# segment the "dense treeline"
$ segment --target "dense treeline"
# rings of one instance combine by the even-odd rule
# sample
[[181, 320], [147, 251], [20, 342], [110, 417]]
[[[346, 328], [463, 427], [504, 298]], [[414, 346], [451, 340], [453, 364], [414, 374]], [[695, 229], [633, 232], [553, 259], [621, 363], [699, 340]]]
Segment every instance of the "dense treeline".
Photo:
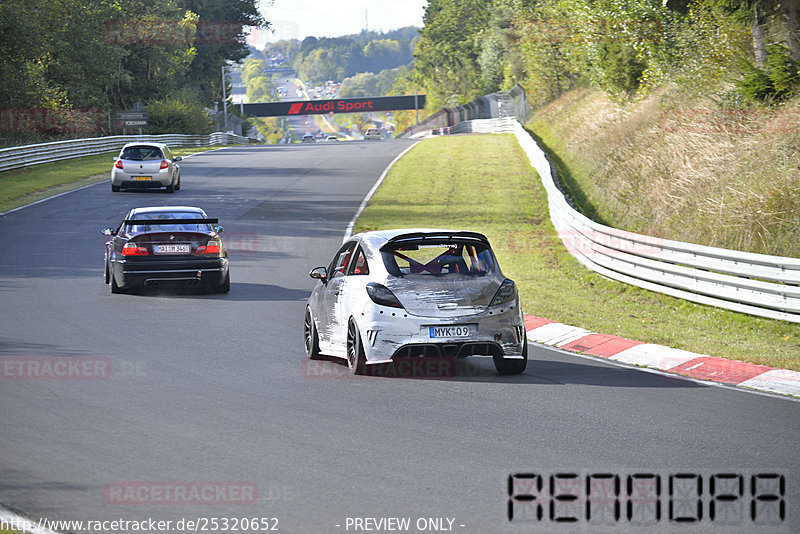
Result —
[[400, 77], [411, 71], [408, 65], [391, 69], [384, 69], [376, 74], [371, 72], [359, 73], [354, 76], [344, 79], [338, 93], [341, 98], [353, 98], [375, 96], [383, 96], [389, 94]]
[[[102, 119], [97, 122], [104, 132], [111, 131], [111, 110], [129, 109], [137, 102], [161, 102], [152, 109], [154, 122], [161, 128], [171, 129], [170, 114], [174, 112], [183, 117], [181, 124], [191, 124], [196, 117], [186, 122], [186, 114], [194, 115], [221, 98], [221, 67], [227, 61], [239, 61], [248, 55], [242, 26], [264, 26], [265, 22], [257, 10], [256, 0], [59, 0], [1, 0], [0, 9], [0, 110], [4, 110], [2, 135], [23, 134], [26, 127], [43, 134], [62, 133], [56, 124], [21, 124], [12, 110], [49, 110], [50, 117], [58, 117], [57, 110], [81, 109], [92, 110]], [[199, 124], [200, 131], [208, 124]]]
[[360, 73], [371, 73], [376, 74], [384, 70], [398, 68], [413, 61], [413, 52], [419, 36], [419, 29], [412, 27], [405, 27], [385, 33], [365, 31], [358, 34], [332, 38], [307, 37], [301, 41], [295, 40], [286, 40], [275, 43], [266, 48], [265, 55], [270, 57], [277, 53], [281, 53], [302, 79], [317, 82], [323, 82], [329, 80], [340, 81]]
[[797, 93], [800, 82], [800, 8], [795, 0], [515, 0], [430, 0], [426, 9], [421, 37], [414, 54], [416, 68], [414, 76], [404, 78], [397, 90], [425, 89], [430, 108], [463, 103], [491, 91], [506, 90], [518, 82], [527, 90], [530, 101], [537, 105], [550, 101], [573, 87], [597, 86], [619, 101], [639, 96], [668, 80], [684, 81], [687, 88], [725, 90], [719, 96], [728, 100], [776, 102]]

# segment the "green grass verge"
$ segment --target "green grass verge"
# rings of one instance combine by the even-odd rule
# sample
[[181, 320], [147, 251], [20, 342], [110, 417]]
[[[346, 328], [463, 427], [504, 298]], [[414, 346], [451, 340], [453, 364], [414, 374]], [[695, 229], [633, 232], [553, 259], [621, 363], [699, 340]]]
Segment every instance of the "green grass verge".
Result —
[[759, 318], [693, 303], [609, 280], [584, 268], [564, 248], [549, 219], [546, 194], [538, 177], [511, 134], [495, 135], [439, 137], [421, 142], [395, 164], [356, 224], [356, 231], [410, 227], [437, 227], [475, 230], [488, 235], [504, 273], [518, 284], [524, 309], [526, 313], [600, 332], [700, 353], [800, 371], [800, 325]]
[[[118, 150], [104, 154], [84, 157], [54, 163], [37, 165], [29, 168], [0, 172], [0, 213], [33, 202], [67, 191], [104, 180], [109, 180], [113, 156], [118, 155]], [[174, 154], [180, 156], [221, 148], [221, 145], [210, 147], [181, 147], [172, 149]]]

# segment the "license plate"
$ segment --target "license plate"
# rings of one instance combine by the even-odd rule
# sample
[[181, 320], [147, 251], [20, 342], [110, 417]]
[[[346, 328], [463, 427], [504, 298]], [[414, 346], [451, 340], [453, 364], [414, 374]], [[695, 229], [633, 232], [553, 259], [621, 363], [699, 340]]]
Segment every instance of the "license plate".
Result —
[[173, 254], [190, 253], [191, 249], [191, 246], [187, 244], [169, 244], [165, 245], [155, 245], [154, 249], [154, 253], [159, 254]]
[[131, 179], [133, 179], [133, 181], [150, 181], [152, 177], [150, 176], [135, 176]]
[[429, 327], [429, 332], [430, 338], [441, 338], [464, 337], [470, 336], [471, 331], [469, 325], [461, 325], [457, 326], [441, 326]]

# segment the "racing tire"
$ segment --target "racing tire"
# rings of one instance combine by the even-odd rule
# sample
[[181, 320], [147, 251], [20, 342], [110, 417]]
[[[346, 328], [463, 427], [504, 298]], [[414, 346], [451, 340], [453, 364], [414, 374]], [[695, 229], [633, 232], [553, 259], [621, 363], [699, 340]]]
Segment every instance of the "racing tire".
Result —
[[306, 358], [312, 360], [320, 359], [319, 339], [318, 334], [310, 308], [307, 305], [304, 322], [304, 335]]
[[351, 318], [348, 324], [347, 337], [347, 361], [350, 374], [355, 375], [364, 375], [366, 368], [366, 358], [357, 325], [353, 319]]
[[181, 185], [180, 174], [179, 174], [177, 183], [175, 187], [175, 190], [179, 190], [181, 189]]
[[213, 286], [213, 291], [217, 293], [229, 293], [230, 289], [230, 272], [228, 271], [225, 278], [221, 284]]
[[104, 282], [105, 284], [109, 284], [110, 280], [110, 272], [108, 260], [107, 259], [105, 263], [104, 274]]
[[119, 192], [121, 191], [121, 187], [120, 186], [116, 186], [112, 184], [111, 187], [112, 192]]
[[175, 185], [173, 184], [169, 184], [171, 185], [166, 186], [166, 192], [171, 194], [175, 192]]
[[123, 294], [127, 292], [126, 290], [121, 287], [117, 285], [115, 278], [111, 272], [110, 274], [110, 290], [112, 294]]
[[528, 348], [527, 337], [525, 334], [522, 352], [523, 359], [508, 359], [495, 355], [493, 358], [496, 369], [498, 374], [505, 375], [521, 374], [526, 370], [528, 355]]

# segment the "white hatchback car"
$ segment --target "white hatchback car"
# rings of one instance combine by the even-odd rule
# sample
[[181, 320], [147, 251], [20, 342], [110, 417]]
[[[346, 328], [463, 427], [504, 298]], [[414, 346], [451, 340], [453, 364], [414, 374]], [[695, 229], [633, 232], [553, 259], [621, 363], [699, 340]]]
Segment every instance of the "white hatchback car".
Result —
[[354, 235], [337, 251], [328, 267], [315, 267], [309, 274], [318, 281], [307, 303], [304, 324], [306, 357], [313, 359], [326, 355], [347, 359], [351, 374], [363, 374], [368, 366], [390, 363], [400, 358], [436, 357], [455, 358], [477, 355], [492, 356], [499, 374], [518, 374], [525, 370], [527, 362], [527, 340], [515, 283], [503, 275], [486, 237], [480, 233], [450, 230], [406, 229], [368, 232]]
[[383, 137], [381, 130], [377, 128], [370, 128], [365, 131], [364, 139], [369, 140], [381, 140]]
[[118, 192], [123, 189], [148, 189], [164, 187], [169, 194], [181, 188], [181, 176], [179, 162], [183, 158], [174, 156], [168, 147], [162, 143], [135, 142], [124, 145], [120, 152], [119, 156], [114, 158], [115, 162], [111, 174], [111, 188], [113, 192]]

